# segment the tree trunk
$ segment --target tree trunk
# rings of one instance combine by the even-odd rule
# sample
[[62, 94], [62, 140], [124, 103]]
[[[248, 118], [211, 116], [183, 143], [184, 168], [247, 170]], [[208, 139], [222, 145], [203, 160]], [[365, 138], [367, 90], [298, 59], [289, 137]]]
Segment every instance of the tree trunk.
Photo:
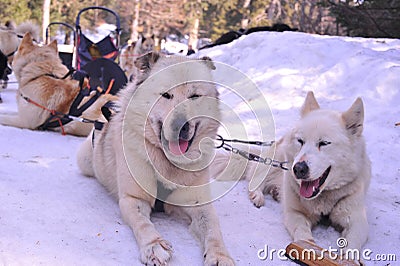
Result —
[[198, 42], [199, 23], [199, 18], [196, 18], [194, 22], [194, 24], [192, 29], [190, 33], [189, 40], [189, 45], [190, 45], [194, 48], [192, 49], [196, 49]]
[[139, 36], [138, 32], [139, 18], [140, 4], [139, 0], [136, 0], [135, 3], [134, 14], [132, 26], [131, 36], [131, 40], [135, 42], [136, 41], [138, 40]]
[[280, 0], [272, 0], [269, 6], [268, 11], [268, 20], [275, 21], [279, 21], [282, 12], [281, 8], [281, 4]]
[[51, 0], [44, 0], [43, 3], [43, 10], [42, 35], [43, 41], [46, 42], [46, 29], [49, 24], [50, 24], [50, 10]]
[[251, 2], [251, 0], [245, 0], [243, 6], [243, 19], [241, 21], [241, 27], [242, 29], [246, 29], [248, 28], [249, 20], [249, 16], [250, 10], [249, 12], [248, 8]]

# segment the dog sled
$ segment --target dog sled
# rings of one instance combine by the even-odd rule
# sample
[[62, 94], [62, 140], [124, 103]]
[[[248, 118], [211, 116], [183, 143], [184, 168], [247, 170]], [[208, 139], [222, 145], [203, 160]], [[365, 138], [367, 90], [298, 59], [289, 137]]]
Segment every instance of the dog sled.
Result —
[[[63, 64], [70, 70], [74, 68], [76, 60], [75, 57], [75, 53], [74, 53], [76, 45], [76, 34], [75, 30], [73, 26], [67, 23], [61, 22], [51, 22], [46, 28], [46, 38], [45, 43], [48, 44], [52, 41], [51, 32], [51, 28], [54, 28], [54, 26], [57, 26], [66, 28], [65, 39], [64, 37], [63, 43], [59, 43], [59, 40], [57, 46], [60, 59], [61, 59]], [[72, 40], [69, 39], [72, 34]]]
[[[76, 32], [77, 36], [76, 55], [76, 70], [83, 71], [90, 77], [89, 82], [91, 88], [101, 88], [101, 90], [114, 94], [127, 83], [127, 78], [124, 72], [117, 63], [119, 59], [120, 46], [120, 34], [121, 30], [120, 25], [120, 19], [117, 13], [112, 10], [105, 7], [97, 6], [93, 6], [82, 9], [76, 17]], [[115, 20], [115, 30], [99, 41], [95, 42], [85, 35], [81, 25], [81, 18], [83, 14], [91, 10], [100, 10], [111, 14]]]
[[[44, 124], [38, 127], [43, 130], [58, 127], [62, 127], [66, 124], [74, 120], [86, 123], [91, 123], [95, 122], [80, 117], [84, 111], [88, 109], [101, 95], [108, 94], [115, 95], [119, 90], [125, 86], [127, 82], [127, 78], [124, 72], [116, 62], [119, 58], [119, 50], [120, 20], [118, 15], [112, 10], [105, 7], [97, 6], [92, 6], [80, 10], [76, 18], [75, 30], [71, 27], [74, 33], [73, 48], [71, 53], [71, 47], [67, 50], [59, 50], [62, 61], [70, 70], [62, 79], [72, 75], [72, 78], [80, 81], [80, 92], [74, 100], [69, 110], [68, 114], [56, 113], [51, 115]], [[85, 12], [91, 10], [99, 10], [111, 14], [115, 20], [115, 31], [109, 33], [98, 42], [92, 41], [89, 37], [85, 35], [81, 22], [81, 18]], [[71, 28], [68, 24], [56, 22], [52, 24], [59, 24]], [[90, 99], [82, 104], [84, 98], [89, 96]], [[58, 48], [63, 47], [58, 44]], [[89, 82], [84, 82], [86, 78]], [[86, 14], [88, 18], [90, 14]]]

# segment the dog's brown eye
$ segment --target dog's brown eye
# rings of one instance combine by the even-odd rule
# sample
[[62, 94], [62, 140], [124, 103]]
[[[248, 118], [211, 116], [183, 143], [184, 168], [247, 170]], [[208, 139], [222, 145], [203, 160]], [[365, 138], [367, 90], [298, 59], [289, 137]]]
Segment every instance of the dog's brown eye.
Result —
[[167, 99], [172, 99], [173, 97], [174, 96], [166, 92], [164, 93], [162, 93], [161, 96]]
[[296, 140], [301, 144], [299, 145], [303, 146], [304, 145], [304, 141], [303, 140], [299, 138], [299, 139]]
[[192, 95], [188, 98], [194, 100], [199, 98], [201, 96], [197, 94], [194, 94]]
[[318, 144], [318, 148], [323, 147], [321, 146], [326, 146], [332, 143], [328, 141], [320, 141]]

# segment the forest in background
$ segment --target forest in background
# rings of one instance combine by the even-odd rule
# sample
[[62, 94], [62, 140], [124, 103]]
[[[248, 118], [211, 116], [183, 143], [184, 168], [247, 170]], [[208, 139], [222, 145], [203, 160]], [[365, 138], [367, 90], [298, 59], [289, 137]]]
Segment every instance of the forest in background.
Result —
[[[208, 38], [214, 40], [227, 31], [251, 28], [257, 26], [271, 26], [275, 23], [284, 23], [302, 32], [320, 34], [350, 36], [400, 38], [400, 1], [396, 0], [229, 0], [225, 1], [211, 0], [136, 0], [122, 1], [100, 0], [31, 0], [27, 1], [13, 0], [0, 0], [0, 20], [3, 25], [7, 20], [11, 20], [18, 24], [28, 19], [42, 26], [44, 10], [49, 9], [49, 22], [61, 22], [68, 23], [74, 26], [77, 13], [84, 7], [93, 6], [106, 6], [120, 15], [122, 32], [121, 39], [123, 43], [130, 39], [135, 40], [140, 32], [145, 35], [153, 35], [160, 39], [170, 34], [187, 35], [191, 43], [196, 43], [199, 38]], [[113, 23], [112, 17], [96, 13], [86, 15], [86, 20], [82, 21], [83, 25], [90, 28], [104, 22]]]

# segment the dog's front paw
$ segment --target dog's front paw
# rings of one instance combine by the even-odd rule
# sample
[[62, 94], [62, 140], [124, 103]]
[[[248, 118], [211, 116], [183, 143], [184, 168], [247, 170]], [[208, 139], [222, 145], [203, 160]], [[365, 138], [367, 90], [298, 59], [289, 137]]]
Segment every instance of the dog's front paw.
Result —
[[145, 247], [144, 248], [141, 253], [141, 258], [142, 262], [146, 265], [157, 266], [166, 266], [171, 258], [173, 252], [171, 244], [164, 240], [158, 240], [149, 244]]
[[265, 198], [263, 192], [259, 190], [254, 190], [256, 191], [249, 192], [249, 198], [254, 205], [258, 208], [259, 208], [265, 204]]
[[224, 252], [219, 251], [221, 252], [215, 251], [217, 252], [208, 252], [208, 253], [204, 255], [205, 259], [204, 264], [206, 266], [234, 266], [235, 264], [233, 260], [229, 255]]

